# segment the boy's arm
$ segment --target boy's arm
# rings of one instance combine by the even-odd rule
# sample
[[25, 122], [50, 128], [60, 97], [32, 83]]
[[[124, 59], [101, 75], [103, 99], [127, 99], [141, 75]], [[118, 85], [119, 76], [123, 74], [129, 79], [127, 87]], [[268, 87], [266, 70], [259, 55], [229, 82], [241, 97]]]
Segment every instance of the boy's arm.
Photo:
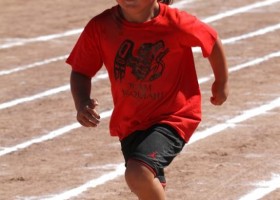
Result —
[[225, 54], [222, 43], [221, 42], [219, 38], [218, 38], [208, 59], [211, 65], [214, 75], [215, 80], [213, 84], [212, 85], [212, 96], [210, 100], [213, 105], [222, 105], [226, 100], [228, 96], [229, 91], [228, 84], [228, 69]]
[[100, 120], [100, 116], [99, 115], [95, 109], [98, 104], [99, 103], [95, 100], [90, 98], [91, 86], [91, 78], [88, 77], [77, 72], [72, 71], [71, 73], [70, 80], [71, 91], [77, 112], [77, 119], [80, 124], [87, 127], [95, 127], [99, 124]]

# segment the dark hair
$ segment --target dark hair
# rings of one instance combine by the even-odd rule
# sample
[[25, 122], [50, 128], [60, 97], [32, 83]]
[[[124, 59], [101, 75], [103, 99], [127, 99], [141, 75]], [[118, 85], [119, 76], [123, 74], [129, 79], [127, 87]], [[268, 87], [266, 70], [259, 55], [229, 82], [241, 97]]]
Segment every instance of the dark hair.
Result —
[[174, 1], [172, 0], [158, 0], [159, 2], [169, 5]]

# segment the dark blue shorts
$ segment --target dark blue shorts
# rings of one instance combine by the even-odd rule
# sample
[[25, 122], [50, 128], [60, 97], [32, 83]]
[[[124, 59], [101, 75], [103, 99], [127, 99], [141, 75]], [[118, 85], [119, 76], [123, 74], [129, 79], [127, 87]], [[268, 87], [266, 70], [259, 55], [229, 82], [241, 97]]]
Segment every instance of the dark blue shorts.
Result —
[[121, 142], [122, 150], [125, 160], [125, 164], [129, 160], [135, 160], [141, 162], [151, 170], [163, 185], [167, 184], [166, 183], [164, 172], [164, 168], [167, 167], [183, 148], [185, 144], [185, 142], [178, 134], [175, 129], [165, 124], [157, 124], [145, 130], [136, 131], [131, 134], [125, 138]]

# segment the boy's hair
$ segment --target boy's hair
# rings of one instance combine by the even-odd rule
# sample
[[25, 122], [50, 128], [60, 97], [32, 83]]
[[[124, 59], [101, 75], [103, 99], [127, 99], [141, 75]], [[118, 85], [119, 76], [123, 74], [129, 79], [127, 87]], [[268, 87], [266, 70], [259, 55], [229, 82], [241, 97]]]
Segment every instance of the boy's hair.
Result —
[[158, 0], [159, 2], [169, 5], [174, 1], [172, 0]]

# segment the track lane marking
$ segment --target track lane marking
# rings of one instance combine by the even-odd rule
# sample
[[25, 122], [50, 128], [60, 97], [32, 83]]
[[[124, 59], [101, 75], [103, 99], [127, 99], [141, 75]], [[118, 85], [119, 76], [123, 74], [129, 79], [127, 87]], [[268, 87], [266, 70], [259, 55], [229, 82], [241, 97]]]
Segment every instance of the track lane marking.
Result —
[[[79, 123], [75, 123], [70, 125], [64, 126], [68, 128], [63, 128], [50, 132], [50, 133], [35, 139], [16, 145], [12, 147], [7, 147], [2, 150], [0, 150], [0, 157], [2, 156], [13, 152], [30, 146], [33, 144], [42, 142], [59, 136], [74, 129], [78, 128], [77, 125]], [[229, 73], [241, 70], [241, 69], [259, 64], [272, 58], [279, 57], [280, 57], [280, 51], [278, 52], [272, 53], [267, 55], [262, 58], [259, 58], [248, 62], [243, 64], [237, 65], [236, 66], [229, 69]], [[212, 79], [214, 75], [209, 75], [209, 76], [201, 78], [198, 80], [200, 84], [204, 83]], [[99, 78], [95, 80], [107, 78], [107, 74], [102, 74], [97, 77]], [[219, 129], [224, 128], [225, 125], [217, 125], [216, 129], [221, 128]], [[19, 101], [15, 102], [13, 100], [13, 102], [8, 105], [11, 106], [17, 103], [18, 105]], [[68, 86], [63, 86], [64, 91], [65, 90], [70, 88], [69, 84]], [[52, 93], [61, 91], [57, 89], [52, 91]], [[42, 94], [48, 94], [51, 92], [45, 92]], [[1, 103], [0, 108], [0, 110], [2, 105], [2, 109], [3, 109], [3, 105]], [[196, 138], [194, 137], [190, 142], [194, 139]], [[33, 99], [35, 98], [31, 98], [29, 99]], [[106, 112], [110, 112], [112, 111], [108, 111]], [[38, 97], [38, 95], [35, 96]]]
[[[67, 91], [70, 90], [70, 84], [67, 84], [62, 86], [48, 90], [45, 91], [31, 96], [20, 98], [0, 104], [0, 110], [8, 108], [24, 103], [32, 101], [45, 97], [57, 94], [61, 92]], [[95, 82], [99, 80], [106, 79], [108, 78], [108, 74], [106, 73], [102, 73], [101, 71], [101, 74], [100, 74], [95, 77], [94, 76], [93, 82]]]
[[[247, 39], [263, 35], [268, 33], [271, 32], [278, 31], [276, 30], [280, 29], [280, 23], [273, 25], [262, 28], [255, 31], [238, 36], [226, 39], [223, 39], [222, 42], [225, 46], [225, 44], [230, 44], [234, 43], [238, 41]], [[6, 70], [0, 70], [0, 76], [7, 75], [14, 73], [41, 66], [55, 62], [62, 61], [60, 60], [64, 60], [69, 56], [67, 55], [63, 55], [61, 56], [55, 57], [47, 59], [30, 64], [25, 65], [16, 67], [12, 69]], [[198, 52], [202, 52], [196, 48], [194, 48], [194, 53]]]
[[205, 130], [198, 133], [199, 134], [195, 133], [190, 139], [190, 140], [187, 145], [189, 145], [195, 142], [205, 138], [216, 133], [224, 130], [228, 128], [233, 128], [238, 124], [242, 122], [260, 115], [264, 114], [269, 111], [274, 109], [280, 107], [280, 97], [279, 97], [274, 100], [270, 102], [267, 104], [248, 110], [243, 111], [242, 114], [239, 115], [226, 121], [225, 123], [220, 123], [210, 128], [205, 129]]
[[[71, 131], [81, 127], [81, 125], [77, 122], [72, 124], [71, 124], [55, 130], [50, 132], [47, 134], [30, 140], [14, 146], [10, 147], [2, 147], [2, 149], [0, 152], [0, 157], [26, 148], [30, 147], [31, 145], [41, 143], [55, 138], [65, 134]], [[111, 116], [112, 110], [108, 110], [110, 111], [107, 111], [100, 113], [100, 115], [102, 119], [107, 118]]]
[[[266, 104], [247, 110], [243, 111], [243, 113], [232, 118], [223, 123], [218, 124], [204, 130], [196, 132], [191, 138], [187, 145], [190, 145], [201, 140], [218, 133], [229, 128], [234, 128], [238, 124], [245, 121], [250, 119], [267, 113], [267, 112], [279, 107], [280, 107], [280, 97], [279, 97]], [[113, 180], [123, 175], [125, 170], [124, 163], [120, 163], [115, 165], [117, 166], [115, 170], [103, 175], [98, 178], [90, 180], [84, 184], [72, 189], [63, 192], [59, 194], [54, 195], [50, 195], [44, 197], [32, 198], [32, 200], [38, 199], [43, 200], [66, 200], [71, 198], [76, 197], [90, 189], [94, 188], [109, 181]], [[269, 187], [263, 192], [262, 188], [254, 192], [254, 196], [258, 199], [264, 195], [264, 193], [267, 194], [279, 188], [279, 187], [272, 186], [277, 180], [277, 184], [280, 179], [278, 179], [271, 181], [273, 184], [269, 183]], [[248, 197], [239, 200], [252, 200], [252, 194]]]
[[[36, 100], [41, 98], [60, 93], [61, 92], [67, 91], [71, 88], [69, 84], [62, 86], [45, 91], [32, 96], [25, 97], [6, 102], [0, 104], [0, 110], [6, 109], [21, 104]], [[280, 51], [278, 51], [250, 61], [239, 65], [234, 66], [230, 68], [229, 69], [229, 73], [240, 70], [241, 69], [253, 66], [269, 60], [269, 59], [279, 57], [280, 55]], [[206, 77], [199, 78], [198, 82], [201, 84], [210, 80], [213, 78], [213, 74]], [[106, 73], [99, 75], [92, 80], [95, 81], [108, 78], [108, 73], [104, 74]]]
[[37, 61], [37, 62], [25, 65], [16, 67], [11, 69], [5, 70], [1, 70], [0, 72], [0, 76], [7, 75], [22, 71], [36, 67], [37, 67], [49, 64], [55, 62], [61, 61], [67, 59], [68, 55], [62, 55], [64, 56], [60, 56], [47, 59], [41, 61]]
[[232, 16], [236, 14], [247, 12], [247, 11], [252, 10], [258, 8], [269, 6], [275, 3], [276, 3], [280, 2], [280, 0], [265, 0], [267, 1], [263, 1], [255, 3], [245, 6], [235, 9], [224, 12], [220, 14], [215, 15], [211, 17], [209, 17], [204, 20], [202, 20], [206, 23], [210, 23], [224, 18]]
[[45, 42], [60, 38], [67, 37], [80, 34], [83, 30], [83, 28], [78, 28], [80, 29], [75, 29], [71, 30], [61, 33], [46, 35], [44, 35], [32, 38], [24, 39], [19, 40], [15, 42], [11, 42], [3, 44], [0, 45], [0, 50], [3, 49], [7, 49], [19, 46], [23, 46], [29, 44], [39, 42]]
[[257, 188], [251, 191], [247, 194], [238, 199], [240, 200], [257, 200], [261, 199], [272, 192], [278, 189], [280, 189], [280, 174], [274, 174], [270, 180], [266, 181], [262, 181], [254, 184]]
[[[12, 48], [18, 46], [25, 46], [23, 45], [39, 42], [44, 42], [52, 40], [75, 35], [82, 33], [83, 28], [78, 28], [80, 29], [75, 29], [71, 30], [61, 33], [46, 35], [35, 37], [34, 38], [22, 39], [21, 41], [11, 42], [3, 44], [0, 45], [0, 49], [5, 49]], [[255, 3], [231, 10], [209, 17], [201, 20], [205, 22], [205, 23], [209, 23], [231, 16], [241, 13], [243, 13], [253, 9], [272, 5], [272, 4], [280, 2], [280, 0], [268, 0], [264, 1]], [[177, 7], [180, 8], [180, 4], [178, 3]]]
[[[228, 69], [229, 73], [235, 72], [240, 70], [244, 68], [251, 67], [262, 63], [274, 58], [280, 57], [280, 51], [278, 51], [270, 54], [268, 54], [260, 58], [255, 59], [232, 67]], [[211, 75], [204, 77], [203, 77], [199, 79], [199, 83], [201, 84], [210, 80], [215, 77], [214, 76], [212, 73]]]

